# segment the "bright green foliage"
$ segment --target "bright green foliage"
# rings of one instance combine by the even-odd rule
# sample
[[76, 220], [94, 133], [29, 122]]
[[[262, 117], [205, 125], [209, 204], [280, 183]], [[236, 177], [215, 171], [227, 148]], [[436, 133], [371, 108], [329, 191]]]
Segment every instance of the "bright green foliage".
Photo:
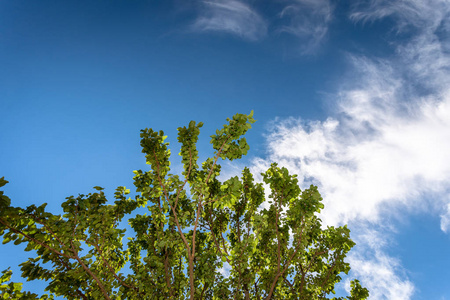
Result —
[[[267, 209], [260, 209], [266, 198], [262, 183], [256, 183], [249, 169], [245, 167], [241, 177], [234, 177], [222, 182], [218, 179], [221, 169], [217, 159], [239, 159], [248, 152], [249, 146], [243, 137], [254, 121], [251, 115], [237, 114], [210, 139], [216, 154], [199, 165], [196, 145], [202, 124], [191, 121], [188, 127], [178, 128], [178, 140], [181, 144], [180, 154], [184, 168], [181, 178], [170, 173], [170, 151], [163, 133], [147, 129], [141, 131], [141, 145], [150, 169], [146, 171], [135, 171], [134, 182], [138, 194], [135, 199], [127, 198], [129, 190], [121, 186], [116, 190], [114, 204], [108, 203], [101, 187], [95, 187], [96, 193], [69, 198], [62, 204], [64, 215], [55, 215], [45, 211], [45, 205], [22, 208], [10, 206], [10, 200], [0, 192], [0, 233], [3, 237], [3, 243], [26, 244], [26, 251], [34, 251], [37, 255], [21, 264], [22, 276], [28, 280], [43, 279], [48, 281], [46, 289], [51, 295], [74, 299], [325, 299], [334, 293], [334, 285], [341, 280], [340, 274], [349, 272], [351, 266], [343, 260], [354, 245], [347, 227], [329, 227], [323, 230], [317, 214], [323, 207], [321, 196], [314, 185], [302, 191], [295, 176], [274, 164], [262, 175], [264, 183], [270, 188]], [[21, 284], [8, 283], [12, 271], [6, 270], [1, 278], [0, 296], [10, 299], [38, 299], [36, 295], [21, 292]], [[355, 280], [351, 284], [351, 294], [347, 299], [367, 299], [368, 291]], [[126, 244], [123, 240], [126, 231], [117, 227], [123, 218], [128, 221], [134, 232]], [[230, 265], [228, 277], [221, 272], [226, 265]], [[1, 178], [0, 187], [8, 182]], [[137, 214], [145, 209], [147, 213]]]
[[[13, 272], [8, 269], [3, 271], [2, 270], [2, 275], [0, 278], [0, 299], [54, 299], [53, 296], [44, 295], [40, 297], [36, 294], [28, 292], [22, 292], [22, 283], [18, 283], [10, 282], [10, 279]], [[4, 282], [9, 282], [7, 284]]]

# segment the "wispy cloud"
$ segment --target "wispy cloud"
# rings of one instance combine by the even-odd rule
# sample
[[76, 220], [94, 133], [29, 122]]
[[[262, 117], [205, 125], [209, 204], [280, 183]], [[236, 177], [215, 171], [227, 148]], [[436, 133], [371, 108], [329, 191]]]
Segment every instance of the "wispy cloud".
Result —
[[399, 30], [403, 30], [411, 27], [418, 28], [422, 30], [434, 30], [438, 27], [444, 25], [441, 23], [444, 19], [448, 27], [448, 14], [450, 10], [450, 6], [448, 0], [400, 0], [396, 1], [386, 0], [371, 0], [369, 1], [361, 1], [355, 2], [350, 18], [356, 21], [373, 21], [384, 18], [391, 17], [396, 20]]
[[440, 227], [443, 232], [448, 233], [450, 232], [450, 199], [447, 204], [445, 208], [444, 206], [443, 213], [441, 214], [441, 218]]
[[278, 31], [292, 34], [301, 40], [302, 45], [301, 49], [304, 54], [310, 54], [316, 50], [320, 46], [327, 36], [328, 27], [332, 19], [333, 7], [329, 0], [290, 0], [279, 15], [281, 19], [286, 20], [287, 24], [280, 27]]
[[[386, 243], [385, 239], [386, 233], [383, 233], [383, 237], [379, 231], [366, 228], [357, 236], [358, 252], [351, 253], [348, 260], [352, 267], [353, 273], [356, 277], [361, 279], [367, 286], [370, 292], [371, 299], [382, 299], [399, 300], [410, 299], [414, 292], [414, 286], [412, 282], [408, 280], [404, 270], [401, 265], [399, 260], [386, 255], [385, 250]], [[350, 290], [349, 281], [347, 284], [347, 290]]]
[[267, 32], [267, 23], [251, 6], [241, 1], [233, 0], [212, 0], [208, 1], [200, 1], [199, 15], [192, 26], [193, 31], [208, 32], [212, 31], [229, 33], [240, 37], [247, 40], [254, 41], [264, 38]]
[[[318, 49], [326, 39], [329, 25], [332, 20], [333, 10], [330, 0], [288, 0], [277, 3], [279, 10], [275, 10], [272, 15], [267, 15], [267, 20], [262, 15], [258, 13], [254, 7], [244, 0], [202, 0], [198, 2], [198, 17], [190, 28], [197, 32], [223, 32], [238, 36], [246, 40], [254, 41], [264, 39], [268, 34], [269, 26], [272, 33], [287, 33], [295, 37], [301, 44], [301, 50], [303, 54], [310, 54]], [[273, 20], [270, 24], [268, 20]]]

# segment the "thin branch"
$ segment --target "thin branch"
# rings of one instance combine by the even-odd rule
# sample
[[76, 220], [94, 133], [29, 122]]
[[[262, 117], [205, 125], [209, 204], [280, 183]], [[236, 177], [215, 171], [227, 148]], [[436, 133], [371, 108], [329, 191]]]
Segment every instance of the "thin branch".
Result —
[[222, 150], [224, 146], [228, 141], [231, 138], [229, 137], [228, 137], [221, 146], [215, 158], [215, 160], [212, 166], [205, 183], [207, 184], [214, 168], [216, 164]]
[[227, 256], [229, 255], [228, 250], [227, 252], [227, 248], [225, 244], [225, 240], [221, 232], [220, 235], [220, 236], [224, 250]]
[[259, 275], [257, 280], [256, 280], [254, 284], [255, 290], [255, 297], [256, 295], [258, 300], [260, 299], [260, 297], [258, 293], [258, 287], [257, 285], [261, 277], [260, 275]]
[[74, 247], [72, 240], [71, 243], [70, 241], [71, 245], [73, 251], [74, 259], [76, 259], [81, 265], [86, 272], [95, 280], [101, 291], [104, 297], [109, 300], [111, 299], [108, 294], [105, 288], [99, 279], [84, 263], [80, 258], [77, 253], [77, 252]]
[[204, 203], [203, 206], [205, 206], [211, 203], [215, 202], [219, 200], [223, 200], [222, 199], [226, 197], [224, 196], [222, 196], [222, 197], [214, 199], [211, 200]]
[[304, 286], [306, 273], [305, 271], [304, 273], [303, 267], [301, 263], [301, 262], [299, 263], [301, 274], [302, 274], [301, 278], [300, 287], [300, 292], [301, 294]]
[[203, 295], [206, 290], [207, 290], [208, 286], [208, 285], [206, 282], [203, 286], [203, 288], [200, 296], [200, 300], [203, 299]]
[[[218, 241], [216, 236], [213, 231], [211, 227], [212, 227], [211, 222], [210, 220], [207, 220], [209, 224], [210, 228], [209, 229], [211, 233], [215, 244], [218, 251], [221, 256], [223, 256], [223, 253], [221, 248], [220, 247], [220, 243]], [[211, 208], [209, 211], [211, 217], [212, 212]], [[226, 255], [227, 262], [229, 263], [228, 257]]]
[[[182, 265], [182, 258], [180, 255], [179, 260], [178, 275], [179, 278], [180, 276]], [[180, 284], [181, 280], [178, 280], [177, 295], [177, 297], [180, 293]]]
[[192, 260], [195, 255], [195, 240], [196, 230], [198, 225], [198, 221], [200, 216], [200, 212], [202, 207], [201, 199], [200, 201], [197, 208], [197, 212], [196, 219], [194, 225], [192, 241], [192, 253], [191, 251], [192, 258]]
[[[57, 259], [58, 257], [60, 263], [69, 271], [73, 269], [60, 257], [62, 256], [57, 256]], [[82, 298], [87, 300], [88, 299], [87, 296], [78, 289], [77, 288], [76, 292], [78, 295], [82, 297]]]
[[309, 271], [312, 266], [312, 264], [316, 257], [320, 255], [328, 252], [328, 250], [323, 250], [325, 251], [317, 252], [315, 253], [311, 259], [308, 267], [306, 271], [306, 272], [310, 272]]
[[157, 165], [158, 173], [158, 180], [160, 184], [160, 185], [164, 192], [169, 205], [174, 215], [175, 222], [178, 230], [185, 245], [188, 256], [189, 258], [190, 256], [190, 247], [187, 240], [184, 235], [181, 228], [177, 215], [177, 214], [174, 208], [170, 203], [169, 199], [165, 186], [162, 182], [160, 176], [160, 172], [159, 163], [156, 157], [156, 153], [154, 151], [155, 160]]
[[163, 190], [164, 194], [165, 195], [168, 202], [169, 202], [169, 199], [168, 194], [166, 188], [166, 186], [162, 183], [160, 171], [160, 167], [159, 160], [158, 162], [156, 155], [156, 153], [153, 149], [153, 152], [156, 163], [158, 174], [158, 180], [160, 184], [160, 186]]
[[16, 229], [11, 226], [5, 221], [1, 218], [0, 219], [0, 223], [1, 223], [7, 227], [9, 227], [7, 228], [15, 233], [21, 234], [23, 236], [37, 244], [38, 244], [47, 249], [58, 255], [68, 258], [68, 259], [72, 258], [74, 258], [57, 250], [41, 242], [21, 231]]
[[171, 279], [172, 275], [171, 277], [169, 273], [170, 264], [169, 266], [168, 250], [166, 245], [165, 250], [165, 258], [164, 262], [165, 276], [167, 287], [169, 291], [170, 298], [172, 299], [174, 298], [172, 288]]
[[183, 190], [187, 182], [192, 169], [192, 159], [191, 148], [189, 148], [189, 167], [188, 172], [185, 177], [185, 179], [181, 187], [178, 189], [177, 194], [174, 206], [176, 210], [178, 202], [179, 201], [179, 197], [181, 190]]
[[324, 281], [322, 282], [321, 289], [323, 289], [323, 288], [326, 283], [327, 282], [332, 270], [335, 266], [337, 261], [342, 254], [338, 254], [333, 263], [330, 269], [328, 270], [327, 275]]
[[59, 243], [65, 247], [67, 247], [66, 246], [62, 240], [50, 229], [45, 222], [33, 214], [30, 215], [35, 219], [35, 221], [43, 225], [46, 230], [50, 233], [52, 237], [56, 239]]
[[[139, 292], [138, 288], [134, 286], [132, 286], [126, 283], [117, 275], [115, 271], [111, 266], [106, 260], [103, 255], [103, 253], [101, 249], [97, 243], [89, 243], [94, 246], [99, 254], [104, 264], [109, 270], [112, 274], [123, 286], [128, 288], [133, 289], [138, 292]], [[84, 242], [88, 243], [87, 241]]]
[[294, 287], [291, 282], [287, 279], [285, 275], [283, 275], [283, 278], [286, 283], [287, 283], [291, 290], [294, 295], [298, 294], [297, 293], [294, 288]]
[[[281, 272], [278, 272], [278, 273], [273, 281], [268, 295], [266, 298], [267, 300], [270, 299], [270, 298], [273, 293], [274, 289], [279, 277], [284, 274], [284, 273], [288, 268], [293, 258], [294, 258], [298, 251], [300, 247], [301, 237], [303, 230], [303, 226], [302, 229], [301, 234], [297, 243], [297, 246], [287, 262], [285, 266]], [[302, 225], [303, 223], [303, 216], [302, 218]]]
[[[148, 269], [146, 265], [142, 264], [143, 268], [147, 271], [147, 274], [151, 274], [148, 276], [148, 278], [151, 284], [153, 284], [153, 285], [156, 289], [157, 285], [155, 281], [154, 281], [152, 277], [153, 276], [152, 272], [152, 271]], [[150, 275], [151, 275], [152, 275], [151, 277]]]
[[[33, 214], [31, 214], [31, 215], [36, 222], [44, 226], [45, 229], [50, 233], [52, 237], [58, 241], [64, 247], [66, 247], [65, 243], [54, 233], [44, 221]], [[62, 256], [57, 256], [57, 257], [62, 265], [68, 270], [72, 270], [72, 268], [60, 257]], [[86, 295], [81, 291], [78, 289], [77, 288], [76, 293], [84, 299], [88, 299]]]
[[[169, 271], [170, 266], [168, 263], [168, 254], [167, 247], [165, 247], [165, 258], [164, 262], [165, 272], [165, 278], [167, 286], [169, 290], [169, 295], [170, 293], [171, 298], [173, 298], [173, 293], [171, 288], [169, 287], [171, 286], [170, 279], [173, 276], [170, 276]], [[144, 234], [150, 241], [149, 245], [150, 245], [154, 255], [155, 255], [156, 258], [158, 255], [155, 248], [153, 244], [154, 239], [146, 232], [144, 232]]]
[[275, 224], [277, 239], [277, 271], [278, 275], [280, 273], [281, 263], [281, 255], [280, 251], [281, 243], [280, 239], [278, 226], [279, 218], [279, 210], [281, 209], [280, 205], [281, 207], [280, 201], [281, 203], [281, 199], [279, 199], [279, 202], [277, 206], [278, 206], [276, 210], [276, 224]]
[[82, 297], [83, 299], [88, 300], [88, 297], [78, 289], [76, 291], [78, 295]]
[[198, 221], [200, 216], [200, 211], [202, 207], [201, 199], [199, 203], [198, 202], [197, 213], [195, 223], [193, 231], [192, 242], [192, 247], [191, 254], [188, 259], [189, 259], [189, 273], [191, 290], [190, 294], [191, 300], [195, 299], [194, 298], [194, 291], [195, 293], [194, 286], [194, 267], [195, 249], [196, 245], [195, 241], [196, 231], [198, 225]]
[[[162, 189], [163, 189], [165, 195], [168, 203], [173, 213], [176, 225], [182, 239], [185, 245], [189, 261], [190, 277], [193, 276], [193, 265], [192, 268], [192, 273], [191, 270], [191, 260], [193, 260], [193, 257], [189, 244], [182, 231], [174, 206], [171, 205], [169, 197], [165, 186], [162, 182], [160, 172], [160, 167], [159, 162], [157, 159], [155, 151], [153, 151], [155, 160], [156, 161], [158, 176], [158, 180]], [[190, 280], [190, 286], [191, 290], [190, 295], [191, 300], [195, 299], [194, 298], [195, 289], [193, 279], [192, 277]]]
[[74, 215], [74, 225], [72, 235], [72, 240], [70, 241], [71, 249], [73, 254], [72, 258], [78, 261], [86, 272], [95, 280], [105, 298], [108, 300], [110, 300], [110, 298], [108, 294], [103, 285], [99, 279], [84, 263], [80, 258], [78, 255], [78, 251], [74, 248], [73, 240], [75, 240], [75, 234], [78, 224], [78, 223], [77, 219], [79, 211], [78, 209], [79, 207], [77, 203], [76, 208]]

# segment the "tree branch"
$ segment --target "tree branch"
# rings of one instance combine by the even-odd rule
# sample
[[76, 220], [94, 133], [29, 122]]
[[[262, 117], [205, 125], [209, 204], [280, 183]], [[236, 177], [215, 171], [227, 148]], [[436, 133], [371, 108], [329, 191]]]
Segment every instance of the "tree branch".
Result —
[[[287, 262], [285, 266], [281, 272], [278, 272], [278, 273], [273, 281], [268, 295], [266, 298], [267, 300], [270, 299], [271, 295], [272, 295], [277, 282], [279, 277], [286, 271], [295, 255], [296, 255], [299, 249], [300, 244], [301, 240], [302, 233], [303, 231], [303, 226], [302, 229], [301, 234], [298, 241], [297, 242], [297, 246]], [[302, 218], [302, 225], [303, 223], [303, 216]]]
[[[91, 245], [95, 247], [95, 248], [99, 254], [104, 264], [109, 270], [112, 274], [123, 286], [128, 288], [133, 289], [138, 292], [139, 292], [138, 288], [134, 286], [132, 286], [126, 283], [117, 275], [115, 271], [111, 266], [106, 260], [103, 255], [103, 253], [101, 249], [98, 244], [98, 240], [97, 243], [89, 243], [91, 244]], [[87, 241], [84, 242], [88, 243]]]
[[157, 166], [158, 172], [158, 180], [160, 184], [160, 185], [164, 192], [169, 205], [174, 215], [175, 222], [178, 230], [185, 245], [186, 249], [188, 255], [186, 256], [190, 257], [191, 253], [190, 247], [187, 240], [184, 235], [181, 228], [177, 215], [177, 214], [174, 208], [171, 204], [165, 187], [162, 182], [160, 176], [160, 172], [159, 163], [156, 156], [156, 154], [154, 151], [154, 155]]
[[205, 182], [205, 184], [207, 184], [214, 168], [216, 164], [222, 150], [224, 146], [228, 141], [231, 138], [229, 137], [228, 137], [221, 146], [217, 153], [213, 164], [207, 178]]
[[179, 196], [182, 189], [183, 190], [188, 180], [189, 176], [191, 172], [192, 166], [192, 159], [191, 148], [189, 148], [189, 167], [188, 172], [185, 177], [185, 179], [181, 187], [178, 189], [177, 194], [175, 201], [174, 207], [176, 210], [177, 206], [179, 200]]
[[65, 247], [66, 247], [63, 241], [60, 239], [58, 237], [47, 225], [46, 223], [35, 215], [33, 214], [31, 214], [31, 215], [36, 222], [43, 225], [46, 230], [50, 233], [52, 237], [56, 239], [59, 243]]
[[75, 240], [75, 233], [78, 225], [77, 220], [78, 212], [79, 214], [78, 207], [78, 203], [74, 214], [74, 225], [72, 235], [72, 240], [70, 241], [71, 249], [73, 254], [72, 258], [78, 261], [83, 268], [96, 282], [105, 298], [108, 300], [110, 300], [110, 298], [108, 294], [103, 285], [96, 275], [88, 268], [80, 258], [78, 255], [78, 251], [74, 248], [73, 240]]
[[99, 279], [84, 263], [80, 258], [78, 255], [78, 253], [75, 249], [72, 241], [70, 241], [74, 257], [80, 264], [83, 268], [96, 282], [99, 287], [99, 288], [106, 299], [109, 300], [111, 299], [108, 294], [105, 288]]
[[169, 291], [169, 294], [172, 300], [174, 298], [172, 290], [171, 277], [169, 273], [169, 269], [170, 267], [168, 257], [168, 250], [166, 245], [165, 250], [165, 258], [164, 262], [165, 276], [167, 287]]
[[283, 275], [283, 278], [286, 283], [287, 283], [294, 295], [296, 295], [296, 292], [293, 286], [289, 280], [287, 279], [285, 275]]
[[[280, 273], [281, 263], [281, 259], [280, 246], [281, 248], [280, 239], [278, 226], [279, 218], [279, 212], [281, 204], [280, 203], [276, 203], [279, 204], [276, 206], [278, 206], [276, 210], [276, 224], [275, 224], [277, 239], [277, 271], [278, 275]], [[281, 199], [279, 199], [279, 202], [281, 202]]]
[[342, 254], [338, 254], [333, 262], [333, 263], [330, 269], [328, 270], [327, 275], [324, 281], [322, 282], [321, 289], [323, 289], [323, 288], [326, 283], [327, 282], [332, 270], [335, 266], [337, 261], [341, 255]]
[[7, 228], [15, 233], [21, 234], [23, 236], [37, 244], [38, 244], [47, 249], [58, 255], [68, 258], [68, 259], [72, 258], [74, 258], [57, 250], [41, 242], [21, 231], [16, 229], [11, 226], [2, 218], [0, 218], [0, 223], [1, 223], [7, 227], [9, 227]]

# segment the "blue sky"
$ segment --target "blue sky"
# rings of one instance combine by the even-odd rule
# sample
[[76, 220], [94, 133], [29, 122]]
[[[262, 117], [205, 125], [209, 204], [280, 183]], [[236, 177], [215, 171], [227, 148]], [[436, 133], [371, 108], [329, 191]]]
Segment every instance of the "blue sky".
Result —
[[[240, 0], [96, 1], [5, 0], [0, 2], [0, 175], [11, 181], [4, 189], [17, 207], [47, 202], [49, 210], [59, 214], [64, 197], [91, 192], [93, 186], [104, 186], [109, 196], [120, 185], [132, 187], [132, 170], [146, 168], [139, 146], [139, 130], [148, 127], [164, 130], [177, 154], [176, 129], [192, 120], [205, 122], [199, 146], [204, 158], [211, 152], [207, 138], [233, 114], [255, 112], [256, 123], [247, 137], [251, 147], [248, 157], [233, 165], [225, 164], [225, 175], [236, 175], [246, 164], [256, 173], [262, 172], [274, 160], [298, 174], [302, 185], [317, 184], [324, 198], [325, 208], [321, 218], [329, 225], [348, 223], [357, 244], [349, 257], [353, 273], [371, 290], [371, 299], [450, 299], [450, 260], [447, 254], [450, 249], [450, 83], [450, 3], [446, 0], [357, 0], [353, 2], [324, 0], [283, 0], [261, 1]], [[4, 244], [0, 249], [0, 270], [12, 265], [16, 280], [21, 280], [16, 266], [29, 256], [18, 247]], [[179, 162], [174, 155], [173, 166], [179, 169]], [[27, 283], [26, 287], [35, 288], [40, 284]]]

